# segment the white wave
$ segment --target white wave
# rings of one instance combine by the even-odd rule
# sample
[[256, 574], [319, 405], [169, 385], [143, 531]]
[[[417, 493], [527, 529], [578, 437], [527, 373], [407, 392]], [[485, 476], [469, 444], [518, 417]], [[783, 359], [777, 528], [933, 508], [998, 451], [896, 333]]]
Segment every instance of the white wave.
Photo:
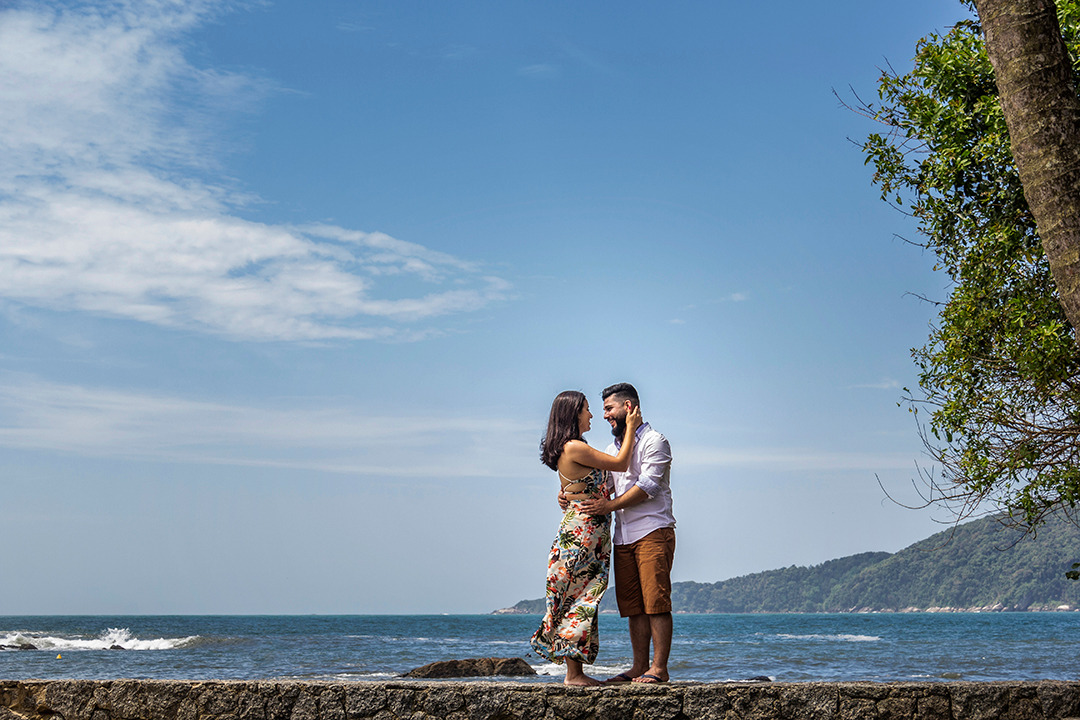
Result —
[[807, 634], [803, 635], [793, 634], [779, 634], [775, 637], [788, 640], [812, 640], [831, 641], [854, 642], [877, 642], [882, 640], [880, 636], [847, 634]]
[[[618, 666], [608, 666], [597, 664], [583, 666], [586, 674], [599, 679], [604, 679], [618, 674], [626, 669], [626, 665]], [[554, 663], [548, 662], [542, 664], [533, 666], [537, 674], [541, 676], [564, 676], [566, 671], [565, 665], [561, 665]]]
[[349, 682], [361, 680], [382, 680], [400, 678], [399, 674], [387, 672], [341, 672], [337, 673], [318, 673], [294, 675], [284, 675], [274, 679], [282, 681], [298, 681], [307, 682], [311, 681], [328, 682]]
[[475, 638], [450, 636], [446, 637], [431, 637], [419, 636], [415, 637], [371, 634], [353, 634], [343, 636], [350, 639], [369, 640], [384, 642], [390, 640], [397, 642], [408, 642], [425, 644], [430, 643], [437, 643], [445, 645], [518, 645], [526, 644], [528, 640], [486, 640]]
[[29, 645], [40, 650], [107, 650], [111, 649], [138, 650], [168, 650], [186, 646], [198, 640], [200, 636], [191, 636], [180, 638], [161, 638], [144, 640], [133, 636], [128, 628], [109, 628], [96, 638], [62, 637], [47, 635], [37, 635], [23, 631], [0, 635], [0, 645], [23, 647]]
[[0, 636], [0, 646], [24, 647], [29, 645], [33, 645], [34, 637], [25, 633], [16, 631]]

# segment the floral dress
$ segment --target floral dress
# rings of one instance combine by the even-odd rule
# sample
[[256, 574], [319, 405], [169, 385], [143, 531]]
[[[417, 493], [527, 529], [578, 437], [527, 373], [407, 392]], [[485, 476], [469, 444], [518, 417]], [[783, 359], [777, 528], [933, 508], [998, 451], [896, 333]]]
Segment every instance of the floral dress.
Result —
[[[607, 586], [611, 551], [610, 528], [610, 515], [592, 516], [577, 511], [578, 501], [572, 501], [565, 513], [549, 555], [546, 594], [546, 613], [541, 625], [531, 639], [531, 646], [539, 655], [561, 665], [567, 657], [585, 663], [594, 663], [599, 648], [598, 629], [598, 606]], [[573, 484], [584, 482], [586, 486], [582, 492], [592, 497], [602, 497], [608, 474], [594, 468], [588, 475]]]

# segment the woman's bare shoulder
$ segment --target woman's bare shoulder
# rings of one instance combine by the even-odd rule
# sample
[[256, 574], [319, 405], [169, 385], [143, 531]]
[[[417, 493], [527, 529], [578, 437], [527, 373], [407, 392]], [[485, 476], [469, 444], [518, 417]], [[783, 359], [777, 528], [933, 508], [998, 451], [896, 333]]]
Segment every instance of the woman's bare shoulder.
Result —
[[583, 450], [590, 447], [587, 443], [579, 439], [573, 439], [568, 441], [564, 446], [564, 454], [574, 455], [581, 452]]

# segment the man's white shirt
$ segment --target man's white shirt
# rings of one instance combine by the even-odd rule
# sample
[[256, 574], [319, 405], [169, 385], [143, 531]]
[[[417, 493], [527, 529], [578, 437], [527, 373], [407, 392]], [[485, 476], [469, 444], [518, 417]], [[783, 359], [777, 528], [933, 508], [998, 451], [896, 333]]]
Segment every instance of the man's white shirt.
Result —
[[[613, 535], [613, 544], [622, 545], [633, 543], [657, 529], [675, 526], [670, 488], [670, 475], [671, 453], [668, 441], [662, 434], [652, 429], [648, 423], [643, 423], [636, 431], [636, 439], [628, 472], [612, 472], [616, 498], [635, 486], [639, 487], [649, 496], [647, 500], [627, 508], [615, 511], [616, 523]], [[616, 455], [622, 443], [620, 438], [607, 447], [607, 453]]]

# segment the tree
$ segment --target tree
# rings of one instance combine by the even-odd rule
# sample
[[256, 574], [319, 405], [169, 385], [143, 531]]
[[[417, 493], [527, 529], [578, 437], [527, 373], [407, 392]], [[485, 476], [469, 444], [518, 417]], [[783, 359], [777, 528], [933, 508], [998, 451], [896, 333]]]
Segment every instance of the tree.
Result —
[[[923, 239], [915, 243], [933, 252], [950, 283], [926, 346], [912, 351], [919, 368], [920, 397], [908, 393], [911, 411], [929, 410], [929, 423], [920, 425], [927, 448], [940, 469], [923, 472], [927, 503], [948, 506], [962, 519], [979, 510], [1004, 511], [1015, 524], [1032, 529], [1050, 512], [1075, 509], [1080, 491], [1080, 352], [1024, 191], [1029, 174], [1020, 175], [1010, 153], [1009, 130], [978, 21], [964, 19], [944, 35], [932, 34], [918, 43], [912, 71], [903, 76], [890, 69], [881, 73], [878, 104], [860, 104], [861, 110], [886, 126], [886, 132], [871, 134], [863, 146], [883, 198], [913, 214]], [[1057, 7], [1061, 20], [1059, 35], [1075, 59], [1079, 48], [1080, 0], [1062, 0]], [[1014, 0], [977, 0], [989, 13]], [[1075, 98], [1078, 67], [1069, 63], [1070, 91]], [[1011, 52], [1003, 34], [998, 52]]]
[[1072, 326], [1080, 330], [1080, 105], [1074, 68], [1052, 0], [974, 0], [983, 30], [986, 49], [994, 69], [996, 84], [1011, 140], [1012, 153], [1059, 292], [1059, 299]]

